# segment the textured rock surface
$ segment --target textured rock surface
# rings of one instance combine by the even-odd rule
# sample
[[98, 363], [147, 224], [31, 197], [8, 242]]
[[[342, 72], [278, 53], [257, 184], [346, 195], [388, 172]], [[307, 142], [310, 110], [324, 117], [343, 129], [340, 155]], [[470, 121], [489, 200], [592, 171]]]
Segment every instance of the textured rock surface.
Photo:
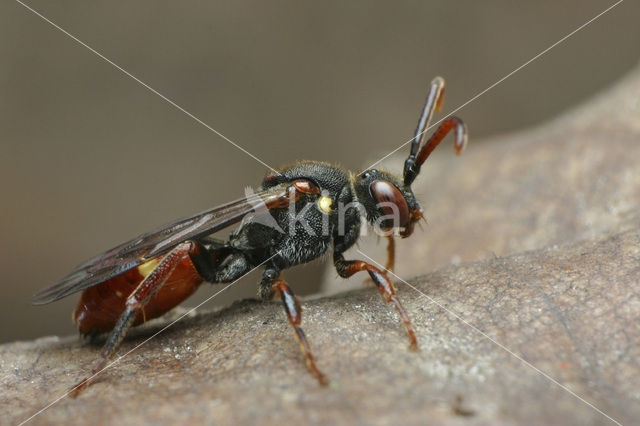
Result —
[[[219, 424], [246, 423], [284, 424], [294, 422], [391, 424], [395, 423], [502, 424], [609, 424], [606, 417], [516, 357], [521, 357], [614, 419], [629, 423], [640, 417], [640, 341], [640, 231], [631, 231], [596, 242], [584, 242], [447, 268], [411, 281], [423, 295], [400, 283], [399, 292], [416, 325], [421, 348], [418, 353], [407, 351], [407, 339], [394, 313], [384, 307], [374, 289], [364, 289], [304, 303], [304, 323], [322, 367], [333, 383], [324, 389], [307, 372], [280, 305], [245, 301], [220, 312], [202, 313], [181, 322], [138, 349], [108, 371], [78, 399], [65, 398], [32, 420], [36, 424], [101, 421], [122, 424], [154, 423], [171, 424], [190, 422]], [[25, 419], [61, 395], [91, 368], [98, 351], [80, 344], [74, 339], [47, 338], [32, 342], [0, 346], [3, 391], [0, 395], [3, 421], [14, 423]], [[146, 326], [123, 344], [122, 354], [140, 344], [158, 328]]]
[[[399, 282], [398, 292], [414, 322], [421, 348], [418, 353], [407, 351], [407, 339], [394, 312], [383, 305], [374, 288], [363, 288], [341, 295], [304, 302], [303, 324], [318, 358], [318, 365], [333, 380], [329, 387], [321, 388], [306, 370], [280, 305], [243, 301], [221, 311], [192, 314], [122, 359], [77, 399], [64, 398], [31, 420], [35, 424], [70, 423], [165, 424], [200, 423], [215, 424], [252, 423], [277, 424], [300, 422], [355, 424], [611, 424], [611, 419], [630, 424], [640, 417], [640, 264], [640, 176], [637, 165], [640, 154], [640, 75], [636, 73], [596, 100], [540, 128], [473, 147], [459, 159], [442, 149], [430, 162], [419, 182], [430, 222], [426, 232], [402, 242], [397, 270], [402, 277], [421, 275], [410, 282], [419, 292]], [[58, 398], [92, 368], [99, 350], [70, 338], [51, 338], [0, 345], [0, 418], [4, 424], [23, 421]], [[123, 344], [120, 354], [135, 348], [171, 320], [166, 318], [137, 329]], [[452, 257], [469, 263], [451, 265], [425, 276], [426, 271], [451, 262]], [[366, 254], [377, 253], [365, 243], [359, 248]]]

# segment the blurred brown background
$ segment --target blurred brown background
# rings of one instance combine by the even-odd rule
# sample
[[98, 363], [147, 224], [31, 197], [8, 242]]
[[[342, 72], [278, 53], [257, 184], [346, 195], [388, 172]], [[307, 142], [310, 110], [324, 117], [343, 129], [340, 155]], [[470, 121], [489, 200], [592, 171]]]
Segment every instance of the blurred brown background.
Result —
[[[29, 5], [273, 167], [301, 159], [325, 160], [357, 170], [373, 157], [386, 154], [411, 137], [431, 77], [443, 75], [448, 83], [444, 112], [451, 111], [613, 3], [601, 0], [517, 2], [430, 1], [418, 2], [206, 2], [124, 1], [100, 2], [30, 0]], [[77, 297], [36, 308], [28, 302], [34, 292], [57, 281], [83, 259], [166, 222], [239, 197], [246, 185], [256, 186], [265, 172], [264, 167], [15, 2], [1, 2], [0, 7], [0, 127], [1, 131], [0, 192], [3, 202], [0, 211], [0, 342], [75, 332], [69, 318]], [[634, 66], [638, 60], [640, 4], [628, 0], [460, 111], [472, 134], [470, 149], [479, 138], [536, 124], [589, 97]], [[316, 290], [323, 269], [318, 264], [298, 268], [286, 276], [300, 295]], [[232, 300], [255, 295], [257, 274], [253, 274], [207, 305], [227, 305]], [[189, 304], [193, 305], [219, 289], [205, 286]]]

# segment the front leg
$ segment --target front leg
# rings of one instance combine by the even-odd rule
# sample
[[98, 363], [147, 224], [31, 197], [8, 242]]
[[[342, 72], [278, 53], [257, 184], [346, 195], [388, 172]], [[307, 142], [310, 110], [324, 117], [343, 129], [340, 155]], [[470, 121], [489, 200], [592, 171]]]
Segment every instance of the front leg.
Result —
[[387, 261], [385, 266], [385, 270], [393, 272], [395, 264], [395, 252], [396, 254], [395, 245], [395, 241], [393, 235], [389, 235], [386, 237], [388, 241], [387, 248]]
[[344, 278], [348, 278], [358, 272], [363, 271], [367, 271], [383, 298], [388, 302], [393, 304], [400, 316], [406, 328], [410, 341], [410, 348], [417, 351], [417, 341], [413, 327], [411, 322], [400, 302], [395, 295], [395, 289], [392, 283], [384, 272], [374, 266], [363, 261], [357, 260], [347, 261], [341, 253], [334, 252], [334, 264], [339, 275]]

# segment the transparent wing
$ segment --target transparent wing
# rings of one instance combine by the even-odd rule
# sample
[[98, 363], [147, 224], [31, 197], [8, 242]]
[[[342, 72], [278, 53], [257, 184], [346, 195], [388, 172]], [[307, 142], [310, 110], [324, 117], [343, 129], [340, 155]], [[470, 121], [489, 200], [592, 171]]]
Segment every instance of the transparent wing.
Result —
[[147, 261], [163, 254], [182, 242], [211, 234], [239, 222], [247, 215], [263, 209], [278, 208], [287, 206], [289, 184], [282, 184], [267, 189], [255, 192], [246, 197], [179, 220], [137, 237], [92, 258], [79, 265], [67, 276], [55, 284], [37, 293], [32, 300], [32, 304], [46, 304], [100, 283], [138, 266]]

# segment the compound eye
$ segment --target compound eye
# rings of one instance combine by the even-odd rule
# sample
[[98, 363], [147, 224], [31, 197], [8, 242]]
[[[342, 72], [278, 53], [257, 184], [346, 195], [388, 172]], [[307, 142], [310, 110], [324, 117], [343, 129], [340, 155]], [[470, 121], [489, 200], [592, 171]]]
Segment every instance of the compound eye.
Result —
[[[372, 183], [369, 189], [376, 200], [380, 205], [378, 206], [384, 215], [385, 216], [392, 216], [396, 214], [398, 215], [397, 219], [393, 221], [398, 225], [402, 227], [408, 225], [409, 215], [409, 209], [405, 198], [398, 188], [389, 182], [382, 180], [377, 180]], [[395, 209], [388, 204], [391, 203], [398, 207]]]

